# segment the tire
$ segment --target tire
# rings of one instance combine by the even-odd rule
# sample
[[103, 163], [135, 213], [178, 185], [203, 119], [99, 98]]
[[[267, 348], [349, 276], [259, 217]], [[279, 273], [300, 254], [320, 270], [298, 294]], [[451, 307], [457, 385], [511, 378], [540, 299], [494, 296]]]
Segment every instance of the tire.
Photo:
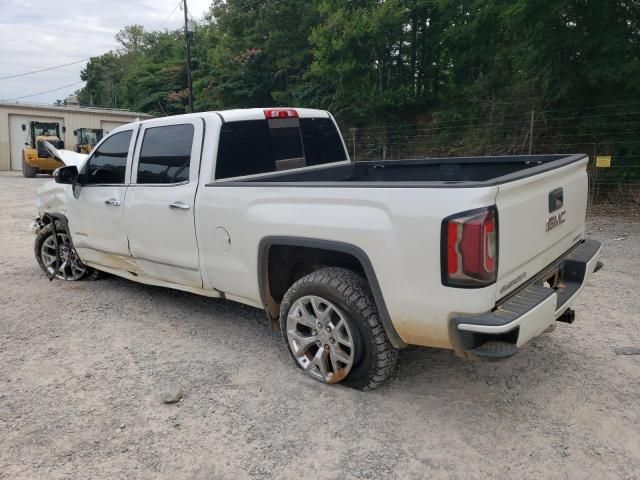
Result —
[[[103, 276], [101, 272], [85, 265], [78, 259], [73, 249], [70, 245], [70, 239], [61, 224], [56, 223], [58, 235], [58, 241], [67, 246], [67, 253], [71, 266], [65, 268], [66, 272], [59, 272], [56, 276], [56, 278], [67, 281], [75, 281], [83, 279], [90, 280], [95, 280]], [[52, 224], [48, 224], [39, 231], [36, 237], [34, 248], [34, 253], [39, 266], [48, 275], [53, 274], [53, 267], [45, 264], [46, 258], [42, 258], [47, 255], [49, 259], [55, 254], [55, 250], [51, 249], [53, 234]], [[46, 242], [50, 246], [48, 252], [46, 246], [44, 250], [48, 253], [43, 253], [43, 246]]]
[[[314, 378], [327, 383], [341, 383], [346, 386], [366, 391], [374, 389], [391, 375], [397, 359], [398, 351], [390, 342], [379, 319], [376, 306], [366, 279], [356, 272], [344, 268], [330, 267], [310, 273], [293, 284], [286, 293], [281, 304], [280, 315], [280, 325], [284, 341], [296, 364]], [[324, 362], [329, 368], [321, 369], [317, 365], [321, 356], [330, 357]], [[306, 324], [310, 318], [311, 325], [319, 319], [319, 329], [309, 329]], [[342, 349], [337, 357], [338, 361], [334, 362], [333, 354], [338, 345]], [[308, 343], [313, 337], [315, 346]], [[340, 332], [336, 326], [344, 325]], [[323, 375], [327, 370], [331, 370], [328, 375]], [[347, 334], [353, 339], [350, 343]], [[351, 342], [353, 348], [348, 347]]]
[[36, 177], [37, 173], [37, 169], [34, 168], [28, 165], [23, 158], [22, 163], [23, 171], [23, 176], [27, 178], [32, 178]]

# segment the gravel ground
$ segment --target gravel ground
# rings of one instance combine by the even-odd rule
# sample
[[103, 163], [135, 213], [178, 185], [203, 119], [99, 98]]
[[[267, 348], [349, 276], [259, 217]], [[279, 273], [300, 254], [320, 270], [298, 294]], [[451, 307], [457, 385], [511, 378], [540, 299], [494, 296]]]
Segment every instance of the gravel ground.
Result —
[[[305, 377], [292, 363], [277, 333], [272, 332], [262, 312], [233, 303], [137, 284], [113, 276], [96, 282], [48, 282], [33, 258], [33, 237], [27, 228], [35, 213], [35, 191], [47, 178], [29, 179], [6, 173], [0, 175], [0, 245], [0, 478], [127, 478], [243, 479], [248, 478], [460, 478], [640, 478], [640, 355], [616, 355], [616, 347], [640, 347], [640, 220], [595, 216], [589, 223], [590, 235], [605, 242], [604, 269], [590, 282], [577, 305], [578, 319], [574, 325], [559, 324], [555, 332], [534, 340], [515, 357], [502, 363], [468, 363], [443, 350], [413, 349], [402, 351], [395, 376], [375, 392], [363, 393], [337, 386], [327, 387]], [[160, 399], [166, 389], [181, 388], [182, 401], [165, 405]]]

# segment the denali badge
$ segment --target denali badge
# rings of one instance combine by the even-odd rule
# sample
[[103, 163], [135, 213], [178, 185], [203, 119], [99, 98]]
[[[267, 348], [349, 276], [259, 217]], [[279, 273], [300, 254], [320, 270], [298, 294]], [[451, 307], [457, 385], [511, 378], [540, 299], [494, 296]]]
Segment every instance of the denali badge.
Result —
[[546, 220], [546, 232], [548, 232], [553, 229], [565, 222], [565, 218], [566, 211], [563, 211], [558, 214], [550, 217]]
[[500, 294], [502, 294], [513, 287], [514, 286], [522, 281], [526, 278], [527, 274], [528, 273], [524, 272], [520, 274], [515, 278], [504, 285], [500, 288]]

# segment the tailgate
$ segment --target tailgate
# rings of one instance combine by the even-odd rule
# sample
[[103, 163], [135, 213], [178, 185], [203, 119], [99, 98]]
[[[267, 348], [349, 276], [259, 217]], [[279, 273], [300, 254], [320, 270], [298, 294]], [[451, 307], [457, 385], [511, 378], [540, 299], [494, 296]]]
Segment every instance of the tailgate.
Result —
[[496, 300], [500, 299], [534, 276], [569, 250], [584, 237], [585, 221], [588, 191], [588, 179], [586, 169], [588, 156], [564, 166], [519, 180], [499, 185], [496, 200], [499, 222], [499, 258]]

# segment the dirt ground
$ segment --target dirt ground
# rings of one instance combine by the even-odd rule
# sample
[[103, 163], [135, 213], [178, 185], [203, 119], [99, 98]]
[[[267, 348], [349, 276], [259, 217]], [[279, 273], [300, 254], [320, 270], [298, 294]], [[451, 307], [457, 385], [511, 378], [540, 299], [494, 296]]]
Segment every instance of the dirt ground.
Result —
[[[443, 350], [413, 349], [402, 351], [394, 378], [372, 393], [362, 393], [338, 386], [325, 386], [306, 377], [292, 362], [278, 334], [271, 331], [262, 312], [233, 303], [137, 284], [113, 276], [96, 282], [49, 282], [35, 263], [29, 223], [36, 213], [34, 195], [47, 178], [27, 179], [5, 172], [0, 179], [0, 479], [108, 478], [139, 479], [386, 478], [411, 479], [528, 478], [563, 479], [640, 479], [640, 355], [616, 355], [616, 347], [640, 347], [640, 219], [591, 217], [589, 233], [604, 242], [604, 269], [590, 282], [577, 305], [578, 319], [573, 325], [559, 324], [555, 332], [534, 340], [515, 357], [502, 363], [468, 363]], [[185, 395], [177, 404], [163, 404], [158, 397], [165, 389], [180, 387]]]

